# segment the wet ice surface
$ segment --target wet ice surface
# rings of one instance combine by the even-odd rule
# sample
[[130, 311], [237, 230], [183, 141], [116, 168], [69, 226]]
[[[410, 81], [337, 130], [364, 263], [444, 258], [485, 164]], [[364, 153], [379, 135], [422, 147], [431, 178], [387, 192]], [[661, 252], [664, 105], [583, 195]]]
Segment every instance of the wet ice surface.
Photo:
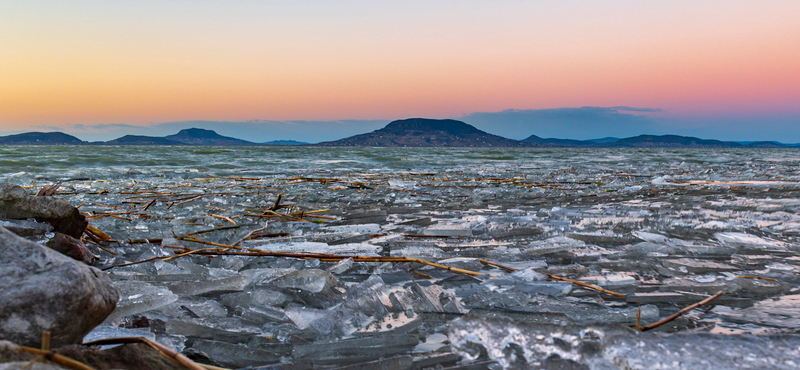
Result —
[[[113, 255], [94, 246], [99, 268], [152, 259], [145, 263], [108, 269], [122, 293], [118, 310], [97, 330], [96, 337], [148, 331], [159, 341], [180, 350], [199, 349], [227, 367], [278, 365], [286, 369], [343, 367], [357, 364], [394, 369], [445, 368], [796, 368], [800, 314], [800, 247], [800, 182], [798, 150], [566, 150], [278, 148], [166, 148], [156, 157], [150, 148], [115, 148], [126, 153], [127, 161], [111, 153], [77, 154], [61, 147], [48, 154], [28, 153], [30, 163], [8, 167], [0, 179], [17, 184], [41, 186], [66, 179], [59, 195], [88, 214], [91, 223], [119, 242], [101, 242]], [[178, 239], [188, 234], [211, 229], [215, 231], [190, 235], [204, 241], [274, 252], [310, 252], [358, 256], [411, 257], [484, 274], [473, 277], [415, 263], [328, 261], [256, 256], [189, 256], [163, 261], [180, 246], [196, 249], [213, 247]], [[723, 296], [653, 331], [641, 334], [629, 328], [638, 315], [643, 326], [654, 322], [719, 291]], [[547, 278], [546, 274], [570, 278], [626, 295], [623, 299]], [[519, 270], [513, 273], [483, 262], [492, 261]], [[280, 193], [282, 207], [270, 213]]]

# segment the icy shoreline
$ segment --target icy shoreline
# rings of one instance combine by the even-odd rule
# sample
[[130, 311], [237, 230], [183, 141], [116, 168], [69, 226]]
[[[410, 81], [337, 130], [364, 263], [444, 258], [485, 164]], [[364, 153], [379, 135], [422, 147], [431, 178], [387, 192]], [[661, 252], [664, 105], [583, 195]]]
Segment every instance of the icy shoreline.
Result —
[[[489, 165], [468, 171], [416, 172], [397, 169], [374, 171], [290, 171], [292, 176], [193, 172], [64, 182], [58, 195], [84, 211], [91, 224], [115, 241], [93, 240], [105, 249], [89, 245], [122, 294], [117, 311], [87, 339], [119, 335], [148, 336], [175, 349], [199, 351], [226, 367], [265, 366], [288, 369], [369, 366], [391, 369], [432, 368], [532, 368], [554, 366], [565, 368], [648, 368], [657, 363], [669, 368], [796, 368], [799, 324], [800, 192], [794, 162], [762, 162], [757, 166], [739, 163], [667, 161], [647, 169], [626, 163], [599, 167], [539, 165], [535, 170]], [[272, 252], [415, 258], [482, 274], [473, 276], [411, 262], [361, 262], [246, 255], [192, 256], [162, 260], [189, 249], [220, 248], [208, 242]], [[719, 291], [723, 296], [649, 333], [639, 334], [627, 325], [654, 322]], [[735, 348], [757, 348], [763, 340], [773, 344], [759, 353], [703, 358], [704, 343]], [[576, 280], [626, 295], [622, 298], [547, 278], [548, 274]], [[682, 357], [678, 340], [698, 350]], [[482, 261], [494, 262], [520, 270], [512, 273]], [[50, 183], [40, 180], [30, 191]]]

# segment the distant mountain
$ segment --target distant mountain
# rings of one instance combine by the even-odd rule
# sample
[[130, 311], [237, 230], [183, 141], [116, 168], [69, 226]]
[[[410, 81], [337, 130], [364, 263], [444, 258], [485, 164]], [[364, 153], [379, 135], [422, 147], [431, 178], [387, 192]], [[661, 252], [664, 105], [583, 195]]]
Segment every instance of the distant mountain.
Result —
[[87, 143], [73, 136], [60, 132], [49, 132], [45, 133], [41, 132], [29, 132], [25, 133], [6, 136], [0, 136], [0, 145], [83, 145]]
[[544, 138], [539, 137], [535, 135], [532, 135], [527, 138], [522, 140], [524, 142], [538, 144], [542, 146], [569, 147], [583, 147], [600, 146], [601, 144], [596, 143], [596, 142], [566, 139]]
[[768, 142], [731, 142], [716, 140], [709, 140], [692, 137], [673, 135], [640, 135], [635, 137], [623, 138], [615, 138], [611, 137], [581, 141], [582, 140], [557, 139], [551, 138], [545, 139], [532, 135], [522, 141], [539, 144], [544, 146], [567, 147], [592, 147], [599, 148], [622, 147], [645, 148], [737, 148], [741, 147], [752, 148], [781, 148], [798, 147], [798, 145], [788, 145], [772, 141]]
[[616, 141], [620, 140], [620, 138], [614, 137], [603, 137], [605, 138], [592, 139], [586, 140], [588, 141], [598, 143], [607, 143]]
[[605, 144], [615, 147], [635, 147], [639, 148], [656, 147], [664, 148], [669, 147], [679, 148], [683, 147], [700, 148], [724, 148], [743, 147], [743, 145], [735, 142], [727, 142], [716, 140], [707, 140], [694, 137], [689, 137], [674, 135], [642, 135], [634, 137], [626, 138]]
[[189, 145], [208, 145], [231, 146], [249, 146], [258, 145], [258, 144], [244, 140], [223, 136], [218, 134], [214, 131], [210, 130], [195, 128], [181, 130], [178, 134], [166, 136], [166, 139]]
[[135, 135], [125, 135], [125, 136], [103, 143], [105, 145], [187, 145], [180, 142], [167, 139], [163, 137], [158, 137]]
[[365, 146], [388, 147], [515, 147], [536, 146], [536, 145], [489, 134], [461, 121], [447, 119], [443, 120], [418, 118], [393, 121], [383, 128], [369, 133], [357, 135], [336, 141], [324, 142], [315, 144], [321, 146]]
[[291, 140], [275, 140], [273, 141], [265, 142], [259, 145], [272, 146], [298, 146], [307, 145], [310, 143]]
[[800, 144], [783, 144], [778, 142], [772, 141], [760, 141], [756, 142], [744, 142], [746, 143], [739, 142], [739, 143], [752, 148], [783, 148], [800, 147]]
[[448, 119], [441, 120], [435, 119], [414, 118], [394, 121], [379, 130], [334, 141], [312, 144], [291, 140], [278, 140], [262, 143], [257, 143], [220, 135], [212, 130], [193, 128], [182, 130], [176, 134], [163, 137], [128, 135], [106, 142], [85, 142], [73, 136], [60, 132], [31, 132], [0, 137], [0, 145], [169, 145], [270, 146], [298, 146], [303, 145], [336, 146], [424, 147], [530, 147], [633, 148], [800, 148], [800, 144], [784, 144], [773, 141], [753, 141], [733, 142], [674, 135], [642, 135], [626, 138], [607, 137], [598, 139], [580, 140], [544, 138], [534, 135], [520, 141], [490, 134], [464, 122]]

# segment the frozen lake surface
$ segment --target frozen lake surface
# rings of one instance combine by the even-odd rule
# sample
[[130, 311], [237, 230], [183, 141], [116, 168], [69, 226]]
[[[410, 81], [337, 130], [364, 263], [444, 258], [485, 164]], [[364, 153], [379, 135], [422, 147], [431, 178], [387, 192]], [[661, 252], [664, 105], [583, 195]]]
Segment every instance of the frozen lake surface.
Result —
[[[85, 212], [91, 224], [115, 241], [95, 237], [96, 267], [105, 268], [122, 292], [117, 311], [90, 337], [145, 335], [180, 350], [202, 351], [224, 367], [265, 366], [287, 369], [362, 367], [394, 369], [450, 368], [465, 369], [495, 368], [628, 369], [667, 368], [797, 368], [800, 364], [800, 243], [800, 149], [559, 149], [232, 147], [0, 147], [0, 181], [25, 186], [32, 192], [62, 180], [58, 195]], [[720, 291], [724, 295], [652, 331], [640, 333], [628, 325], [653, 323]], [[548, 278], [548, 274], [580, 281], [625, 295], [619, 297]], [[167, 260], [163, 258], [200, 248], [217, 248], [214, 256], [191, 255]], [[412, 258], [474, 272], [465, 274], [400, 259]], [[301, 252], [354, 257], [341, 259], [286, 257]], [[223, 247], [233, 245], [251, 250], [251, 255], [229, 255], [240, 250]], [[383, 257], [382, 262], [358, 262], [358, 257]], [[279, 257], [262, 256], [264, 251], [285, 253]], [[517, 269], [513, 273], [486, 261]]]

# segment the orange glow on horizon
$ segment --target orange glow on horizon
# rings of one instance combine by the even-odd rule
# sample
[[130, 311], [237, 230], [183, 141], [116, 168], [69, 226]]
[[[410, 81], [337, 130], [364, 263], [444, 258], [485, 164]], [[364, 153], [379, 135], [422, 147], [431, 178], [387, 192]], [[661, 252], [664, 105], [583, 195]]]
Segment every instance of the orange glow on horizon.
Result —
[[[39, 125], [114, 123], [140, 124], [186, 120], [295, 120], [390, 119], [409, 116], [456, 117], [469, 112], [587, 106], [630, 106], [660, 108], [670, 115], [800, 114], [800, 4], [777, 1], [770, 7], [735, 3], [720, 15], [712, 6], [681, 2], [697, 14], [663, 5], [629, 5], [618, 14], [605, 9], [580, 11], [554, 7], [541, 16], [532, 12], [534, 5], [519, 4], [453, 12], [458, 19], [437, 18], [423, 13], [400, 13], [400, 22], [379, 13], [372, 18], [331, 20], [309, 13], [309, 19], [298, 18], [255, 20], [247, 18], [248, 8], [219, 20], [203, 13], [206, 23], [180, 15], [179, 9], [169, 8], [161, 15], [138, 14], [142, 19], [128, 19], [107, 9], [119, 20], [90, 20], [88, 25], [57, 13], [42, 15], [11, 8], [5, 15], [18, 22], [0, 26], [0, 44], [9, 46], [0, 52], [0, 130]], [[41, 17], [42, 24], [30, 25], [15, 17]], [[254, 5], [253, 13], [271, 14]], [[295, 9], [278, 9], [301, 17]]]

